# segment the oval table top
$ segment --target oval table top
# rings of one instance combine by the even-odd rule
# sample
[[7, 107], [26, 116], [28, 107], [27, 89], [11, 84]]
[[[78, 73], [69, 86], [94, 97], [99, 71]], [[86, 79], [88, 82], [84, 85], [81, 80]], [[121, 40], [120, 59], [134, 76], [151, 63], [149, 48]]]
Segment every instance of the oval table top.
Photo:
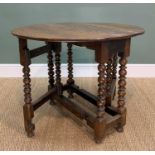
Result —
[[111, 23], [58, 23], [52, 24], [54, 23], [48, 24], [39, 24], [28, 26], [20, 27], [13, 30], [12, 29], [12, 34], [20, 38], [27, 39], [37, 40], [46, 41], [55, 41], [78, 42], [83, 41], [87, 42], [92, 41], [98, 41], [113, 40], [129, 38], [134, 36], [139, 35], [144, 33], [144, 29], [137, 26]]

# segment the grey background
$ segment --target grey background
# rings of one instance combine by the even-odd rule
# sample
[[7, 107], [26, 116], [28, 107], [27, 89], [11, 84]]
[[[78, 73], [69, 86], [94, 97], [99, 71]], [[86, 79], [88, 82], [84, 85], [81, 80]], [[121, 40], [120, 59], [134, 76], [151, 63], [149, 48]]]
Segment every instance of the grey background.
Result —
[[[40, 23], [69, 22], [113, 22], [127, 24], [131, 24], [143, 27], [146, 32], [144, 35], [133, 38], [132, 41], [131, 56], [128, 63], [135, 63], [148, 64], [155, 63], [155, 4], [0, 4], [0, 64], [11, 63], [19, 63], [18, 44], [18, 40], [10, 34], [11, 29], [21, 26]], [[94, 63], [94, 52], [84, 48], [80, 48], [74, 47], [74, 63]], [[46, 55], [38, 57], [32, 61], [35, 63], [46, 63]], [[33, 48], [43, 44], [45, 44], [41, 42], [31, 41], [28, 47]], [[65, 63], [66, 61], [66, 48], [63, 44], [62, 58], [62, 62]]]

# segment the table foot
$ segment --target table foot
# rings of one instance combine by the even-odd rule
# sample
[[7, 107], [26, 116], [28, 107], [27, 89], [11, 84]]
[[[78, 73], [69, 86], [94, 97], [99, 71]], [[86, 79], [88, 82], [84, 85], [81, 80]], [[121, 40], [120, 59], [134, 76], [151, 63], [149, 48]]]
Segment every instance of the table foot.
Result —
[[97, 120], [95, 124], [95, 129], [94, 127], [95, 134], [94, 138], [96, 143], [98, 144], [102, 143], [102, 139], [103, 140], [105, 136], [106, 126], [106, 122], [104, 120], [100, 121], [102, 120]]
[[71, 90], [67, 90], [68, 94], [68, 98], [71, 99], [75, 98], [74, 97], [73, 92]]
[[101, 144], [103, 140], [102, 138], [95, 137], [94, 139], [96, 143], [97, 144]]
[[29, 128], [27, 132], [27, 137], [29, 137], [30, 138], [34, 136], [35, 125], [31, 123], [28, 125], [28, 129]]
[[49, 103], [51, 106], [55, 105], [57, 104], [53, 101], [51, 99]]
[[30, 138], [34, 136], [34, 132], [30, 132], [32, 133], [27, 133], [27, 137]]
[[[50, 97], [49, 103], [51, 106], [56, 105], [56, 102], [51, 98]], [[48, 92], [51, 88], [51, 87], [49, 84], [48, 88]]]
[[34, 115], [33, 111], [33, 107], [30, 105], [25, 104], [23, 107], [24, 117], [24, 121], [25, 131], [27, 132], [27, 136], [30, 137], [34, 136], [35, 125], [32, 123], [32, 119]]
[[121, 133], [121, 132], [125, 131], [124, 130], [123, 126], [119, 125], [115, 128], [116, 130], [116, 131]]

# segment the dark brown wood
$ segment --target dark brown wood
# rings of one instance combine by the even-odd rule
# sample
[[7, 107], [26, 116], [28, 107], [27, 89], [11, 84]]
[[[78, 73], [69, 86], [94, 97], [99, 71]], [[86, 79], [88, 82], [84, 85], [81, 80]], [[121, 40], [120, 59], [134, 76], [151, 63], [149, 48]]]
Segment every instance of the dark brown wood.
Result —
[[112, 105], [111, 104], [113, 99], [114, 99], [116, 92], [116, 86], [117, 70], [117, 54], [119, 53], [115, 52], [114, 53], [109, 60], [107, 64], [107, 91], [106, 106]]
[[54, 70], [53, 57], [52, 49], [48, 51], [48, 57], [47, 55], [48, 63], [48, 69], [49, 83], [49, 88], [52, 88], [54, 85], [54, 81], [55, 83], [54, 78]]
[[111, 83], [111, 84], [109, 92], [111, 93], [108, 94], [107, 92], [106, 103], [106, 107], [111, 105], [112, 104], [112, 100], [114, 100], [114, 98], [116, 91], [116, 81], [114, 78]]
[[113, 65], [112, 63], [113, 66], [112, 69], [113, 67], [113, 79], [116, 79], [117, 77], [117, 54], [118, 53], [114, 54], [113, 59], [113, 63], [112, 61]]
[[59, 97], [60, 96], [55, 96], [54, 99], [55, 99], [62, 105], [75, 115], [79, 118], [81, 119], [85, 119], [89, 121], [90, 122], [94, 122], [95, 118], [94, 115], [93, 115], [87, 111], [86, 111], [81, 107], [77, 104], [67, 98], [68, 97], [63, 96]]
[[32, 122], [32, 118], [34, 117], [34, 113], [32, 104], [31, 101], [32, 103], [31, 90], [31, 83], [30, 74], [30, 70], [29, 66], [31, 62], [30, 59], [29, 53], [27, 47], [27, 40], [19, 39], [19, 43], [20, 59], [21, 65], [23, 65], [23, 71], [24, 75], [23, 76], [24, 80], [23, 78], [24, 88], [24, 101], [25, 103], [23, 107], [24, 120], [25, 130], [27, 132], [27, 136], [30, 137], [31, 137], [34, 135], [34, 131], [33, 133], [35, 127], [33, 123]]
[[44, 46], [30, 50], [29, 51], [31, 59], [32, 58], [36, 57], [48, 52], [50, 50], [50, 46], [48, 45], [46, 45]]
[[55, 53], [55, 68], [56, 72], [55, 70], [56, 74], [56, 83], [57, 91], [58, 95], [62, 95], [62, 90], [61, 75], [61, 61], [60, 57], [61, 47], [61, 43], [53, 43], [52, 47]]
[[125, 97], [126, 93], [125, 89], [126, 83], [126, 79], [127, 69], [126, 71], [127, 58], [130, 54], [130, 50], [131, 38], [130, 38], [126, 40], [125, 40], [123, 49], [118, 52], [118, 54], [120, 58], [119, 62], [120, 66], [119, 74], [118, 89], [118, 111], [121, 115], [121, 120], [116, 128], [118, 132], [123, 132], [123, 127], [126, 123], [126, 113], [127, 111], [125, 105]]
[[97, 101], [98, 109], [98, 115], [97, 115], [100, 120], [100, 118], [102, 119], [104, 115], [105, 111], [104, 112], [105, 108], [105, 106], [106, 100], [105, 102], [106, 94], [106, 67], [105, 63], [100, 63], [98, 66], [99, 73], [97, 74], [99, 74], [98, 81], [98, 103]]
[[120, 65], [119, 75], [118, 88], [118, 110], [121, 115], [122, 113], [122, 120], [119, 124], [117, 128], [117, 131], [121, 132], [123, 131], [123, 127], [125, 124], [126, 118], [125, 120], [126, 116], [125, 118], [126, 111], [125, 104], [125, 100], [126, 90], [125, 92], [126, 87], [125, 89], [126, 83], [126, 73], [127, 75], [126, 67], [127, 61], [126, 57], [121, 57], [119, 61]]
[[99, 63], [98, 68], [99, 73], [97, 74], [99, 74], [98, 81], [98, 100], [97, 104], [98, 108], [97, 112], [97, 116], [94, 131], [95, 129], [95, 139], [97, 143], [101, 143], [102, 140], [105, 134], [105, 123], [106, 125], [104, 117], [105, 112], [106, 96], [106, 66], [104, 62], [101, 63]]
[[118, 52], [118, 56], [123, 57], [121, 56], [128, 57], [130, 56], [130, 50], [131, 38], [130, 38], [123, 40], [121, 44], [120, 43], [121, 47], [119, 47]]
[[[47, 24], [28, 26], [12, 30], [12, 34], [19, 38], [20, 63], [23, 65], [24, 81], [24, 99], [25, 103], [23, 107], [25, 129], [29, 137], [33, 136], [35, 127], [31, 120], [34, 116], [34, 111], [44, 104], [47, 100], [56, 101], [81, 119], [85, 119], [89, 126], [94, 129], [96, 143], [100, 143], [104, 137], [108, 128], [114, 128], [121, 133], [126, 122], [126, 109], [125, 105], [126, 83], [126, 72], [127, 57], [130, 56], [130, 51], [131, 37], [144, 33], [144, 29], [135, 26], [105, 23], [61, 23], [57, 24]], [[89, 92], [83, 89], [80, 89], [75, 83], [73, 76], [72, 44], [73, 45], [87, 48], [95, 51], [95, 59], [98, 64], [99, 77], [98, 78], [98, 96], [95, 96]], [[48, 92], [43, 95], [32, 103], [31, 90], [30, 70], [31, 58], [36, 57], [47, 52], [48, 54], [48, 64], [49, 86]], [[62, 85], [61, 80], [61, 59], [60, 61], [61, 43], [63, 41], [67, 42], [68, 50], [68, 79], [66, 84]], [[84, 108], [80, 103], [76, 103], [63, 95], [63, 91], [68, 91], [71, 98], [73, 92], [74, 93], [82, 97], [94, 105], [94, 110], [90, 112], [86, 107]], [[47, 43], [46, 45], [32, 50], [29, 50], [27, 46], [27, 39], [41, 40]], [[117, 55], [120, 59], [119, 61], [120, 67], [118, 85], [118, 98], [117, 107], [112, 106], [112, 99], [114, 98], [116, 90], [117, 70]], [[53, 51], [55, 54], [55, 72], [56, 76], [54, 81], [54, 72]]]
[[144, 33], [144, 29], [136, 26], [119, 24], [109, 23], [59, 23], [55, 24], [43, 24], [28, 26], [17, 28], [12, 31], [12, 34], [21, 38], [34, 39], [34, 40], [51, 41], [58, 41], [56, 42], [63, 41], [68, 41], [66, 42], [72, 41], [76, 41], [83, 42], [81, 41], [91, 42], [100, 41], [111, 40], [124, 39]]
[[97, 47], [96, 45], [95, 52], [95, 59], [97, 63], [107, 62], [109, 60], [110, 56], [110, 51], [109, 46], [111, 45], [108, 45], [112, 43], [107, 41], [106, 42], [102, 42], [99, 44], [98, 45]]
[[18, 38], [20, 39], [18, 39], [19, 43], [19, 49], [20, 59], [20, 63], [22, 66], [26, 65], [30, 65], [31, 63], [30, 55], [27, 45], [27, 40], [25, 39]]
[[111, 95], [111, 89], [113, 78], [112, 70], [113, 72], [112, 67], [112, 59], [111, 57], [108, 61], [106, 70], [107, 76], [106, 81], [107, 85], [106, 89], [107, 87], [107, 93], [106, 97], [107, 95], [106, 100], [106, 106], [112, 105], [111, 104], [111, 97], [112, 93]]
[[34, 112], [36, 110], [50, 99], [52, 98], [52, 94], [53, 96], [56, 92], [56, 88], [54, 88], [56, 87], [52, 88], [49, 90], [48, 91], [48, 92], [43, 95], [37, 99], [37, 100], [32, 103], [33, 108]]
[[24, 101], [25, 103], [23, 107], [24, 115], [24, 119], [25, 129], [27, 133], [28, 138], [29, 137], [32, 137], [34, 134], [33, 129], [34, 131], [34, 124], [32, 123], [32, 119], [34, 116], [33, 107], [31, 101], [32, 101], [31, 94], [31, 86], [30, 82], [31, 82], [29, 71], [30, 73], [30, 69], [28, 65], [25, 65], [23, 68], [24, 78], [23, 83], [24, 81]]
[[73, 66], [72, 53], [72, 44], [70, 43], [67, 44], [68, 50], [68, 78], [67, 82], [68, 84], [73, 83], [74, 83], [73, 76]]
[[[90, 110], [83, 109], [83, 107], [79, 106], [81, 105], [72, 101], [66, 97], [62, 95], [61, 97], [56, 95], [52, 97], [54, 98], [52, 99], [54, 99], [60, 104], [70, 111], [71, 112], [76, 116], [81, 119], [85, 119], [87, 123], [90, 127], [94, 129], [97, 124], [97, 126], [100, 125], [96, 122], [99, 120], [96, 120], [97, 115], [96, 114], [89, 111]], [[103, 124], [108, 126], [106, 127], [111, 127], [111, 126], [115, 127], [120, 121], [121, 115], [117, 113], [116, 109], [115, 109], [111, 107], [107, 107], [106, 112], [104, 118], [106, 120], [106, 124]], [[103, 129], [102, 123], [104, 122], [98, 122], [102, 124], [101, 125], [102, 129]], [[102, 130], [101, 132], [103, 132]]]
[[106, 70], [107, 76], [107, 95], [110, 95], [110, 91], [111, 85], [113, 78], [113, 73], [112, 75], [113, 71], [113, 70], [112, 66], [113, 68], [112, 63], [112, 59], [111, 57], [108, 61]]
[[68, 90], [70, 85], [69, 86], [66, 82], [66, 84], [63, 84], [62, 89], [62, 91], [64, 91]]
[[[67, 82], [69, 85], [74, 84], [73, 75], [73, 65], [72, 54], [73, 56], [72, 51], [72, 44], [70, 43], [67, 44], [68, 50], [68, 78]], [[68, 96], [69, 98], [73, 98], [73, 93], [70, 88], [68, 91]]]
[[121, 111], [123, 111], [125, 103], [125, 99], [126, 91], [125, 93], [126, 79], [126, 73], [127, 75], [126, 67], [127, 61], [126, 57], [121, 57], [119, 61], [120, 65], [119, 76], [118, 87], [119, 85], [118, 90], [118, 107], [121, 113]]
[[95, 105], [97, 105], [98, 97], [83, 89], [80, 89], [77, 85], [73, 84], [69, 86], [68, 89], [69, 90], [70, 90], [75, 93], [82, 97], [91, 103]]
[[[113, 74], [112, 72], [113, 76], [113, 80], [114, 78], [116, 81], [117, 77], [117, 54], [119, 53], [115, 53], [113, 57], [113, 63], [112, 61], [113, 65], [112, 63], [113, 68], [112, 66], [113, 70]], [[116, 85], [114, 85], [114, 90], [112, 96], [113, 101], [116, 94]]]
[[110, 96], [111, 102], [112, 104], [112, 99], [113, 101], [116, 94], [116, 79], [113, 79], [112, 81], [110, 93], [111, 93]]
[[[47, 57], [48, 61], [48, 76], [49, 80], [48, 83], [49, 81], [48, 90], [49, 90], [53, 88], [54, 86], [55, 79], [54, 78], [54, 65], [53, 60], [54, 62], [53, 58], [53, 54], [52, 47], [51, 43], [46, 42], [47, 46], [48, 44], [48, 48], [49, 48]], [[52, 97], [50, 100], [50, 104], [53, 105], [55, 104], [53, 100], [52, 101]]]
[[[67, 90], [66, 89], [69, 90], [71, 89], [73, 92], [80, 96], [94, 105], [97, 106], [98, 97], [87, 91], [83, 89], [80, 89], [79, 86], [78, 86], [74, 84], [70, 85], [67, 85], [66, 88], [63, 90]], [[110, 91], [110, 99], [111, 100], [107, 100], [107, 98], [109, 99], [109, 97], [106, 93], [106, 107], [110, 105], [111, 105], [112, 99], [112, 97], [115, 91], [116, 80], [114, 79], [113, 79], [111, 84]]]

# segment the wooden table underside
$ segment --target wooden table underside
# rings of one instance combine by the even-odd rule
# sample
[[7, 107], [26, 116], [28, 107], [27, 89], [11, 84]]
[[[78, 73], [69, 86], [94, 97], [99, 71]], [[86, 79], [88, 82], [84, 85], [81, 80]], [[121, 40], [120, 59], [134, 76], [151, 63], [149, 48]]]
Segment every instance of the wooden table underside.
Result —
[[[130, 47], [131, 37], [135, 35], [142, 34], [144, 30], [137, 27], [124, 26], [116, 25], [112, 24], [112, 25], [107, 24], [103, 25], [94, 25], [90, 24], [86, 25], [82, 25], [79, 32], [85, 32], [84, 35], [80, 35], [72, 31], [75, 25], [76, 24], [66, 25], [67, 24], [61, 25], [61, 24], [57, 27], [62, 27], [67, 31], [58, 32], [57, 36], [56, 40], [51, 38], [52, 34], [57, 34], [51, 30], [53, 30], [55, 25], [46, 26], [44, 25], [39, 26], [39, 30], [35, 30], [35, 26], [15, 30], [11, 33], [19, 37], [20, 62], [23, 66], [24, 80], [24, 89], [25, 103], [23, 107], [24, 113], [24, 117], [25, 129], [29, 137], [34, 136], [34, 130], [35, 126], [32, 122], [32, 118], [34, 117], [34, 111], [37, 109], [50, 99], [52, 103], [58, 102], [81, 119], [85, 119], [87, 123], [90, 127], [94, 129], [95, 137], [95, 142], [100, 143], [106, 134], [107, 129], [113, 127], [119, 132], [123, 132], [123, 126], [125, 125], [126, 121], [125, 95], [126, 77], [127, 72], [126, 70], [127, 58], [130, 54]], [[80, 89], [75, 83], [73, 75], [73, 71], [72, 48], [73, 45], [83, 47], [94, 50], [95, 54], [95, 59], [98, 64], [98, 96], [95, 96], [89, 92], [83, 89]], [[31, 59], [48, 52], [48, 68], [49, 82], [48, 91], [43, 95], [35, 101], [32, 102], [31, 93], [31, 88], [30, 69]], [[67, 43], [68, 51], [68, 79], [64, 86], [61, 82], [61, 71], [60, 67], [61, 63], [60, 57], [61, 49], [61, 42], [64, 41]], [[97, 110], [95, 114], [93, 114], [88, 111], [80, 106], [80, 103], [76, 104], [70, 99], [74, 97], [74, 93], [82, 97], [87, 100], [91, 104], [95, 105]], [[27, 41], [28, 39], [41, 40], [46, 42], [45, 46], [30, 50], [28, 48]], [[116, 85], [117, 63], [119, 57], [119, 66], [118, 92], [118, 96], [117, 107], [112, 106], [112, 101], [115, 95], [116, 91]], [[73, 33], [72, 38], [64, 39], [70, 36], [59, 35], [63, 32], [64, 34]], [[89, 40], [87, 35], [85, 38], [87, 28], [89, 29], [87, 33], [89, 33], [90, 38]], [[100, 36], [95, 40], [92, 36], [95, 34]], [[68, 97], [64, 96], [64, 91], [68, 91]], [[45, 28], [50, 29], [50, 34], [49, 36]], [[42, 37], [36, 38], [39, 36], [38, 31], [41, 31]], [[104, 35], [100, 34], [104, 26]], [[112, 35], [111, 31], [115, 26], [115, 30]], [[23, 29], [27, 31], [32, 33], [24, 33]], [[55, 62], [52, 60], [55, 54]], [[54, 71], [54, 63], [55, 65], [55, 74]], [[67, 26], [71, 26], [69, 30]], [[33, 35], [32, 32], [36, 32]], [[76, 41], [75, 38], [79, 38]], [[43, 32], [42, 27], [44, 30]]]

